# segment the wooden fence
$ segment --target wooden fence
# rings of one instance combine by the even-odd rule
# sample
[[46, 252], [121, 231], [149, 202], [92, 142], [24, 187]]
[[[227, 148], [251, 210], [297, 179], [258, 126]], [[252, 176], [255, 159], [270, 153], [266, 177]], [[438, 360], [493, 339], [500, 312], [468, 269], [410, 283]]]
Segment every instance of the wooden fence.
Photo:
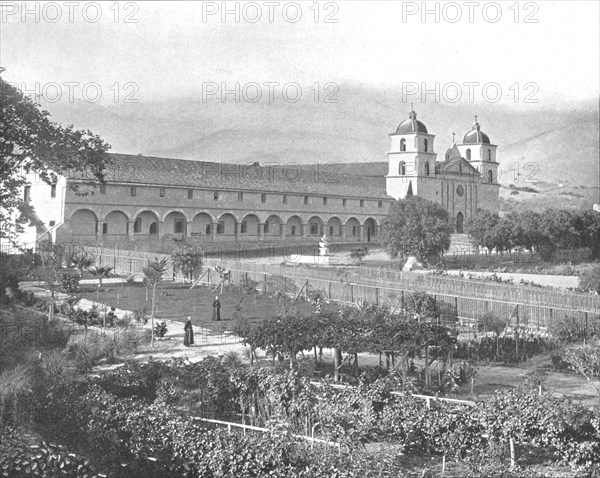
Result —
[[[327, 299], [345, 304], [352, 304], [362, 301], [402, 309], [406, 296], [418, 291], [427, 292], [435, 297], [443, 313], [473, 320], [488, 312], [510, 319], [513, 325], [538, 327], [547, 327], [551, 321], [564, 317], [576, 318], [583, 325], [600, 314], [600, 297], [589, 294], [570, 293], [529, 286], [518, 286], [477, 280], [443, 277], [406, 272], [363, 267], [359, 268], [313, 267], [306, 265], [267, 264], [248, 261], [222, 261], [207, 258], [204, 265], [212, 268], [218, 264], [231, 271], [231, 281], [237, 285], [247, 278], [259, 282], [259, 290], [266, 290], [268, 279], [276, 275], [284, 277], [290, 285], [307, 293], [310, 289], [322, 291]], [[97, 264], [111, 266], [119, 274], [141, 274], [147, 263], [155, 258], [161, 259], [169, 256], [136, 251], [100, 250], [96, 254]], [[199, 283], [206, 285], [217, 285], [217, 274], [208, 272]], [[177, 279], [169, 261], [167, 277]]]

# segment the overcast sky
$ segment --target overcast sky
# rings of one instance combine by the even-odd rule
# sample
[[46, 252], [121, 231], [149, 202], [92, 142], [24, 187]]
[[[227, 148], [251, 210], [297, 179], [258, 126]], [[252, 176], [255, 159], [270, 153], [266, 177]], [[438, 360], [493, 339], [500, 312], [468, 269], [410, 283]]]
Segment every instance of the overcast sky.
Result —
[[[30, 13], [23, 17], [23, 3], [3, 2], [0, 64], [7, 69], [4, 78], [24, 85], [76, 82], [82, 85], [95, 81], [103, 90], [103, 100], [110, 96], [110, 85], [135, 83], [137, 99], [148, 101], [169, 96], [199, 95], [202, 82], [282, 82], [297, 82], [303, 85], [331, 82], [360, 82], [368, 85], [400, 87], [403, 82], [427, 85], [472, 82], [500, 84], [506, 96], [512, 84], [519, 83], [522, 96], [534, 90], [524, 90], [524, 83], [536, 83], [536, 97], [551, 105], [599, 98], [599, 2], [481, 2], [473, 7], [471, 23], [469, 2], [442, 3], [431, 2], [426, 5], [433, 12], [438, 9], [439, 19], [432, 12], [422, 19], [421, 2], [300, 2], [301, 18], [296, 22], [297, 6], [286, 1], [270, 7], [267, 2], [257, 2], [251, 5], [228, 3], [228, 9], [239, 8], [239, 24], [233, 13], [221, 18], [222, 2], [121, 2], [116, 8], [112, 2], [100, 4], [101, 18], [97, 19], [98, 7], [86, 1], [71, 7], [63, 2], [29, 4]], [[258, 7], [262, 17], [256, 22]]]

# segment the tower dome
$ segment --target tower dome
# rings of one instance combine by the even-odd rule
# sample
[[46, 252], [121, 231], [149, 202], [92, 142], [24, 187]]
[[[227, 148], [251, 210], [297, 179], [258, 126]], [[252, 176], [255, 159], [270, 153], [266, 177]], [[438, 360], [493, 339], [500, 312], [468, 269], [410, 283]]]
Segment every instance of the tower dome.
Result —
[[480, 126], [477, 121], [477, 117], [475, 117], [475, 122], [473, 125], [472, 130], [465, 135], [463, 139], [463, 144], [491, 144], [489, 137], [484, 133], [480, 130]]
[[428, 133], [426, 126], [421, 122], [417, 120], [417, 115], [414, 110], [409, 113], [409, 119], [403, 121], [397, 128], [395, 134], [421, 133], [429, 134]]

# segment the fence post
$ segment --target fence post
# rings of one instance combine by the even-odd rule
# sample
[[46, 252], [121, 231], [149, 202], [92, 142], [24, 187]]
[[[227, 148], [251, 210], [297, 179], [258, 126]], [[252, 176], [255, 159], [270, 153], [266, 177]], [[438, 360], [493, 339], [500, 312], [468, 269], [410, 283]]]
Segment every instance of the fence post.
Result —
[[264, 276], [263, 287], [263, 295], [266, 295], [267, 291], [267, 275], [265, 272]]
[[354, 289], [353, 284], [350, 284], [351, 302], [354, 303]]
[[332, 285], [331, 281], [329, 282], [328, 283], [328, 299], [331, 300], [331, 295], [332, 297], [331, 290], [331, 283]]
[[375, 288], [375, 304], [378, 305], [379, 305], [379, 288]]

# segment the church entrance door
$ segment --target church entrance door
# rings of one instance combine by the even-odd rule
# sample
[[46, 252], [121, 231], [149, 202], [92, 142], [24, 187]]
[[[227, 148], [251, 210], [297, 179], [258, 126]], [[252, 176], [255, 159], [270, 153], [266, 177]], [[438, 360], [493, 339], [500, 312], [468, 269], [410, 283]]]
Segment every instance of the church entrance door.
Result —
[[462, 213], [460, 211], [457, 215], [456, 222], [456, 232], [460, 234], [464, 233], [463, 232], [463, 229], [464, 217]]

